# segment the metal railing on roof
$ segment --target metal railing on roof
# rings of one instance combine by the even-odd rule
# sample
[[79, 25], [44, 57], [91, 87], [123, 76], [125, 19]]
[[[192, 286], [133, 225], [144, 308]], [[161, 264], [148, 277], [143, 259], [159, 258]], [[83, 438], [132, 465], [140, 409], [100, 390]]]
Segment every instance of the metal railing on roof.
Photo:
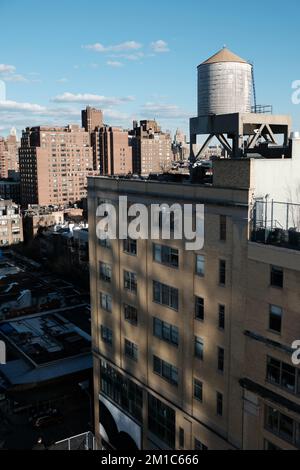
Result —
[[261, 200], [256, 200], [253, 207], [251, 225], [251, 240], [258, 243], [277, 246], [300, 251], [300, 204]]

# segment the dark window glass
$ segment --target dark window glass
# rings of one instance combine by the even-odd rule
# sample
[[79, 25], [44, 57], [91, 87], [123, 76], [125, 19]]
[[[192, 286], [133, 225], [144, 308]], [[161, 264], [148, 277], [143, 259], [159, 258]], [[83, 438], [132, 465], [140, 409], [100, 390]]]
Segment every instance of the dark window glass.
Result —
[[100, 278], [102, 281], [110, 283], [112, 279], [112, 271], [111, 266], [105, 263], [100, 262], [99, 266], [100, 274]]
[[276, 409], [268, 406], [266, 406], [265, 413], [265, 425], [267, 430], [272, 433], [278, 436], [282, 439], [286, 441], [291, 443], [299, 448], [300, 442], [299, 435], [300, 425], [295, 421], [291, 418], [284, 414], [280, 412]]
[[177, 249], [169, 248], [171, 247], [155, 244], [153, 246], [153, 258], [156, 262], [177, 268], [179, 267], [179, 253]]
[[223, 348], [218, 348], [218, 371], [220, 372], [224, 372], [225, 353], [225, 352]]
[[129, 239], [125, 239], [123, 243], [123, 248], [125, 253], [135, 256], [137, 255], [137, 241], [135, 240]]
[[143, 395], [142, 389], [133, 382], [122, 375], [105, 362], [101, 360], [101, 371], [100, 375], [101, 379], [101, 392], [108, 397], [125, 411], [138, 421], [142, 423]]
[[105, 238], [107, 239], [99, 239], [99, 245], [103, 248], [110, 249], [111, 247], [111, 240], [110, 242], [109, 238]]
[[195, 451], [208, 451], [207, 445], [206, 447], [202, 442], [198, 441], [200, 440], [195, 439]]
[[198, 359], [203, 360], [204, 358], [204, 342], [201, 338], [197, 337], [195, 337], [195, 357]]
[[265, 451], [281, 451], [281, 449], [279, 447], [272, 443], [266, 440], [265, 441]]
[[148, 394], [148, 423], [149, 431], [155, 435], [169, 447], [173, 449], [175, 448], [176, 424], [176, 416], [175, 411], [167, 406], [159, 400]]
[[220, 217], [220, 240], [222, 241], [226, 241], [227, 239], [227, 217], [222, 215]]
[[203, 386], [202, 382], [199, 381], [195, 379], [194, 382], [194, 398], [202, 403], [203, 401]]
[[197, 255], [196, 258], [196, 274], [201, 277], [205, 277], [205, 257], [202, 255]]
[[223, 416], [223, 396], [222, 394], [218, 392], [217, 395], [217, 415], [221, 417]]
[[203, 298], [196, 297], [195, 302], [195, 316], [197, 320], [204, 321], [205, 311], [205, 302]]
[[179, 303], [179, 294], [177, 289], [168, 286], [155, 281], [153, 283], [153, 301], [160, 304], [178, 311]]
[[222, 260], [220, 260], [219, 265], [219, 284], [223, 286], [227, 285], [226, 284], [226, 261]]
[[103, 342], [107, 344], [112, 345], [113, 339], [113, 331], [106, 327], [102, 326], [101, 327], [101, 337]]
[[154, 372], [172, 384], [177, 386], [179, 378], [178, 377], [178, 369], [170, 364], [166, 362], [155, 356], [153, 358], [153, 368]]
[[158, 338], [177, 346], [179, 345], [179, 332], [178, 328], [174, 326], [160, 320], [161, 319], [154, 318], [153, 323], [153, 334]]
[[131, 359], [137, 362], [138, 360], [138, 346], [131, 342], [127, 340], [125, 340], [125, 355]]
[[124, 274], [124, 288], [136, 294], [137, 292], [137, 275], [134, 273], [129, 272], [125, 271]]
[[100, 300], [101, 308], [106, 311], [110, 313], [112, 312], [112, 298], [111, 296], [107, 294], [101, 293], [100, 296]]
[[267, 359], [267, 378], [268, 382], [281, 387], [287, 390], [288, 392], [296, 394], [299, 390], [297, 392], [297, 383], [299, 379], [299, 374], [296, 368], [273, 358], [269, 357]]
[[277, 306], [271, 305], [270, 307], [270, 311], [269, 326], [270, 330], [280, 334], [281, 333], [282, 325], [283, 312], [282, 308]]
[[185, 445], [185, 438], [184, 429], [180, 428], [179, 431], [179, 444], [180, 448], [182, 448], [183, 449]]
[[225, 306], [221, 305], [219, 307], [219, 329], [224, 330], [225, 330]]
[[278, 267], [272, 266], [271, 269], [271, 286], [281, 288], [283, 288], [284, 278], [284, 274], [283, 269]]
[[138, 322], [138, 314], [137, 309], [133, 307], [126, 304], [124, 306], [124, 312], [125, 320], [132, 324], [133, 325], [137, 326]]

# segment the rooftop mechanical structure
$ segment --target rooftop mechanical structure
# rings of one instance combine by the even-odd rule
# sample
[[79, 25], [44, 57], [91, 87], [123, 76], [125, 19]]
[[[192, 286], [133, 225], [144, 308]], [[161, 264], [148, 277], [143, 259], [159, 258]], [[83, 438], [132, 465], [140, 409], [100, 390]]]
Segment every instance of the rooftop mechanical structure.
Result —
[[[223, 49], [198, 66], [198, 116], [190, 120], [191, 164], [195, 163], [202, 155], [213, 138], [217, 139], [224, 148], [227, 158], [244, 158], [255, 154], [264, 157], [280, 158], [289, 156], [289, 137], [291, 129], [291, 118], [287, 116], [273, 115], [271, 107], [261, 106], [252, 105], [253, 90], [255, 90], [253, 68], [252, 64], [241, 58], [226, 48]], [[208, 135], [200, 150], [195, 151], [198, 135]]]

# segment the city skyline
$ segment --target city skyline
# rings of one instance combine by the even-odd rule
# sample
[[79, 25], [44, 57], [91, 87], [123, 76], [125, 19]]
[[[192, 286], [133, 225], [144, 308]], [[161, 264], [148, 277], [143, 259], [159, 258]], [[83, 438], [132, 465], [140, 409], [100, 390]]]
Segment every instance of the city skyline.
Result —
[[[271, 22], [264, 21], [272, 2], [267, 1], [262, 5], [254, 1], [253, 12], [259, 4], [260, 16], [255, 19], [256, 25], [252, 40], [248, 41], [247, 31], [252, 24], [248, 9], [234, 0], [224, 7], [220, 1], [216, 2], [218, 16], [212, 16], [210, 7], [196, 4], [190, 0], [185, 3], [185, 9], [176, 1], [171, 9], [167, 2], [161, 4], [155, 0], [150, 7], [132, 0], [129, 6], [119, 1], [104, 6], [93, 0], [86, 2], [84, 8], [67, 0], [57, 8], [53, 2], [46, 16], [43, 10], [37, 8], [37, 0], [25, 2], [1, 0], [0, 15], [14, 20], [2, 25], [0, 36], [5, 47], [2, 51], [0, 62], [0, 78], [6, 85], [6, 100], [0, 99], [0, 134], [5, 135], [15, 126], [19, 134], [24, 127], [38, 125], [63, 125], [80, 122], [80, 112], [87, 104], [103, 109], [106, 124], [130, 128], [134, 119], [157, 119], [164, 129], [170, 129], [173, 133], [178, 127], [188, 134], [189, 118], [196, 115], [196, 66], [225, 45], [255, 65], [256, 86], [259, 104], [273, 104], [275, 114], [292, 114], [295, 130], [300, 126], [299, 106], [292, 105], [292, 83], [299, 78], [299, 66], [292, 58], [297, 56], [297, 12], [300, 8], [296, 1], [292, 1], [293, 14], [283, 17], [274, 14]], [[22, 48], [17, 47], [16, 41], [22, 36]], [[289, 34], [273, 35], [278, 29]], [[34, 16], [34, 28], [27, 27]]]

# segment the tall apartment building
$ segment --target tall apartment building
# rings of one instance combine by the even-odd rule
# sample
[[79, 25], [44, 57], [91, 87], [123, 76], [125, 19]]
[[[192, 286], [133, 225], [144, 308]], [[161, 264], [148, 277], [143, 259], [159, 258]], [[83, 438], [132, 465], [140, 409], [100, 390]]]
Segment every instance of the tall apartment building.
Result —
[[23, 242], [23, 236], [22, 219], [19, 206], [10, 200], [4, 200], [0, 199], [0, 247], [5, 247], [16, 244]]
[[[300, 368], [292, 363], [292, 343], [300, 338], [299, 293], [300, 277], [300, 206], [291, 202], [299, 203], [300, 139], [294, 138], [288, 143], [292, 153], [284, 158], [251, 158], [219, 160], [213, 162], [213, 184], [184, 182], [178, 183], [102, 178], [89, 179], [89, 216], [95, 400], [95, 431], [99, 446], [110, 448], [225, 450], [230, 449], [300, 449], [300, 397], [299, 380]], [[115, 240], [100, 242], [96, 236], [96, 208], [105, 200], [118, 207], [118, 196], [127, 194], [129, 203], [153, 204], [205, 204], [205, 245], [201, 251], [185, 251], [185, 240]]]
[[132, 172], [132, 148], [129, 144], [129, 137], [128, 132], [120, 128], [104, 126], [98, 130], [98, 150], [100, 165], [100, 174], [105, 176], [116, 175], [126, 175]]
[[9, 171], [13, 171], [17, 173], [19, 170], [19, 158], [18, 153], [19, 143], [17, 139], [16, 135], [12, 134], [6, 138], [0, 137], [0, 178], [8, 178], [9, 174]]
[[133, 130], [131, 133], [131, 141], [133, 156], [133, 173], [146, 176], [152, 173], [161, 173], [170, 169], [173, 160], [172, 145], [172, 140], [170, 134], [162, 132], [156, 121], [145, 120], [140, 122], [140, 127], [135, 121]]
[[82, 200], [86, 195], [87, 177], [97, 175], [93, 165], [93, 150], [90, 144], [90, 134], [78, 126], [71, 125], [66, 127], [38, 127], [28, 128], [22, 133], [21, 146], [19, 151], [20, 161], [21, 195], [23, 208], [33, 204], [42, 206], [53, 205], [64, 205]]
[[84, 110], [82, 110], [82, 127], [90, 134], [96, 130], [96, 128], [100, 128], [103, 127], [103, 112], [99, 109], [93, 108], [89, 106]]

